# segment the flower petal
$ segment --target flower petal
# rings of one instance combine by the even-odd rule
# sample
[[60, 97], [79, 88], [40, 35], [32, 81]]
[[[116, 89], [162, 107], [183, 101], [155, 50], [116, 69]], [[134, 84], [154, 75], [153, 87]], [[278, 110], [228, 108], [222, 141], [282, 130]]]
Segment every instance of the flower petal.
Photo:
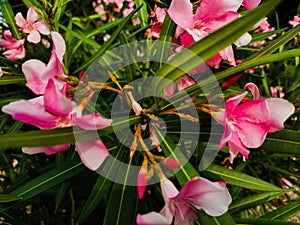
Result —
[[45, 111], [43, 105], [44, 105], [43, 98], [42, 96], [34, 99], [28, 100], [21, 100], [9, 103], [9, 104], [2, 107], [2, 111], [8, 114], [12, 115], [13, 119], [22, 121], [29, 124], [34, 125], [42, 129], [52, 129], [57, 127], [57, 117], [56, 117]]
[[245, 0], [243, 1], [243, 5], [247, 10], [251, 10], [258, 6], [260, 4], [261, 0]]
[[174, 216], [175, 217], [174, 224], [175, 225], [190, 225], [195, 224], [195, 222], [197, 219], [198, 218], [197, 215], [192, 207], [188, 205], [181, 204], [178, 208], [177, 206], [177, 210]]
[[294, 113], [295, 109], [295, 108], [291, 103], [286, 100], [278, 98], [270, 98], [266, 99], [267, 104], [271, 113], [269, 120], [265, 124], [270, 128], [269, 132], [274, 132], [280, 130], [284, 128], [284, 122]]
[[33, 23], [40, 18], [39, 17], [39, 16], [34, 9], [34, 7], [32, 6], [28, 9], [27, 14], [27, 22], [32, 23]]
[[43, 79], [43, 75], [46, 68], [45, 64], [44, 63], [40, 61], [35, 59], [31, 59], [22, 64], [22, 70], [26, 78], [27, 84], [26, 82], [26, 86], [32, 90], [35, 94], [44, 94], [45, 89], [48, 81], [48, 79], [46, 80]]
[[77, 116], [74, 112], [71, 116], [71, 119], [75, 125], [76, 125], [83, 129], [88, 130], [95, 130], [104, 128], [109, 126], [112, 122], [112, 120], [100, 116], [100, 114], [88, 114], [81, 116], [77, 117]]
[[168, 10], [168, 14], [177, 25], [186, 30], [187, 29], [193, 29], [193, 8], [192, 3], [188, 0], [173, 0]]
[[255, 100], [259, 99], [260, 95], [259, 89], [258, 88], [255, 84], [250, 82], [251, 83], [247, 83], [244, 87], [244, 89], [249, 89], [247, 90], [251, 91], [252, 95], [253, 95], [253, 99]]
[[59, 91], [55, 85], [53, 79], [49, 79], [44, 95], [44, 99], [45, 109], [55, 115], [57, 115], [63, 117], [67, 116], [73, 109], [74, 108], [76, 104], [70, 100]]
[[49, 29], [44, 21], [39, 21], [41, 22], [36, 22], [35, 24], [35, 28], [41, 33], [46, 35], [50, 34], [50, 30]]
[[238, 153], [240, 153], [247, 159], [250, 152], [248, 151], [246, 147], [241, 141], [237, 133], [235, 132], [233, 132], [231, 140], [228, 143], [230, 154], [230, 161], [232, 164], [235, 157], [236, 157]]
[[97, 170], [102, 164], [106, 158], [106, 157], [110, 155], [105, 145], [99, 140], [90, 140], [86, 141], [83, 141], [75, 143], [76, 149], [82, 161], [85, 165], [87, 167], [92, 170]]
[[136, 223], [139, 225], [168, 225], [172, 223], [170, 222], [169, 222], [167, 218], [160, 214], [156, 212], [151, 212], [143, 215], [139, 214], [138, 214], [136, 219]]
[[242, 35], [238, 40], [234, 42], [236, 46], [243, 46], [247, 45], [251, 42], [252, 38], [252, 36], [248, 33], [246, 33]]
[[175, 186], [174, 185], [171, 181], [165, 178], [161, 180], [161, 188], [164, 199], [166, 203], [168, 203], [170, 198], [172, 198], [178, 195], [179, 193]]
[[238, 105], [243, 99], [247, 94], [247, 92], [244, 92], [244, 93], [231, 98], [226, 101], [225, 106], [225, 118], [227, 118], [231, 115]]
[[62, 63], [63, 57], [64, 53], [65, 55], [66, 47], [65, 42], [63, 38], [60, 33], [56, 32], [51, 32], [51, 36], [53, 41], [53, 50], [52, 50], [55, 54], [60, 62], [61, 63]]
[[229, 192], [227, 188], [223, 185], [217, 182], [212, 182], [204, 178], [196, 177], [186, 183], [180, 192], [177, 197], [171, 198], [175, 201], [183, 200], [188, 203], [192, 204], [195, 208], [199, 209], [203, 209], [208, 215], [213, 216], [219, 216], [223, 214], [227, 211], [230, 204], [232, 200]]
[[24, 153], [29, 154], [45, 153], [47, 155], [55, 154], [60, 152], [63, 151], [67, 150], [69, 148], [70, 144], [64, 144], [62, 145], [51, 146], [39, 147], [23, 147], [22, 150]]
[[41, 37], [39, 32], [36, 30], [32, 30], [27, 37], [27, 40], [32, 43], [39, 43], [41, 41]]
[[25, 27], [26, 29], [27, 23], [23, 16], [20, 12], [18, 12], [15, 17], [16, 23], [17, 26], [24, 29]]

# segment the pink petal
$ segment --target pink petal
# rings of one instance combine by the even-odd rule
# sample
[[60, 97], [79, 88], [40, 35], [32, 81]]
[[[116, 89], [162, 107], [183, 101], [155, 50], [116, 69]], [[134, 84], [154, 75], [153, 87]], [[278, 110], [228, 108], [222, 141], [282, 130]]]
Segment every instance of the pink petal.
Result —
[[233, 112], [238, 105], [243, 99], [247, 94], [247, 92], [244, 92], [244, 93], [231, 98], [226, 101], [225, 106], [225, 118], [228, 118]]
[[232, 130], [229, 125], [226, 125], [225, 128], [224, 132], [220, 140], [220, 144], [219, 148], [221, 149], [225, 147], [227, 142], [231, 139], [232, 134]]
[[164, 165], [169, 169], [174, 170], [178, 169], [181, 165], [178, 161], [172, 158], [167, 158], [163, 160]]
[[26, 17], [28, 23], [33, 23], [40, 18], [39, 17], [39, 16], [36, 12], [32, 6], [28, 9], [27, 15], [27, 19]]
[[198, 218], [197, 215], [194, 210], [191, 206], [184, 204], [182, 204], [177, 207], [177, 210], [174, 216], [175, 217], [174, 224], [175, 225], [188, 225], [195, 224], [195, 222], [197, 219]]
[[261, 0], [245, 0], [243, 1], [243, 5], [247, 10], [251, 10], [258, 6], [260, 4]]
[[199, 209], [203, 209], [208, 215], [213, 216], [219, 216], [223, 214], [227, 211], [230, 204], [232, 200], [229, 192], [227, 188], [217, 182], [212, 182], [204, 178], [196, 177], [185, 184], [178, 196], [171, 199], [177, 201], [183, 200], [188, 203], [192, 204], [195, 208]]
[[36, 29], [41, 33], [46, 35], [50, 34], [50, 30], [49, 29], [44, 21], [39, 21], [41, 22], [37, 22], [34, 24]]
[[82, 161], [85, 165], [87, 167], [92, 170], [95, 170], [99, 168], [109, 154], [109, 153], [105, 145], [99, 140], [90, 140], [86, 141], [78, 142], [75, 145], [78, 153]]
[[41, 41], [41, 37], [39, 32], [36, 30], [32, 30], [27, 37], [27, 40], [32, 43], [39, 43]]
[[25, 28], [27, 27], [27, 23], [23, 16], [20, 12], [18, 12], [15, 17], [16, 23], [17, 26], [24, 29]]
[[0, 77], [4, 76], [3, 75], [3, 71], [1, 67], [0, 69]]
[[291, 103], [286, 100], [278, 98], [269, 98], [267, 99], [266, 99], [271, 115], [269, 119], [266, 123], [266, 125], [270, 128], [269, 132], [274, 132], [284, 128], [284, 122], [294, 113], [295, 109], [295, 108]]
[[233, 50], [231, 45], [229, 46], [223, 50], [219, 52], [219, 53], [223, 59], [227, 61], [229, 65], [235, 66], [236, 64]]
[[139, 225], [170, 225], [172, 221], [170, 223], [167, 218], [160, 214], [156, 212], [151, 212], [143, 215], [139, 214], [138, 214], [136, 219], [136, 223]]
[[155, 11], [156, 17], [158, 22], [163, 23], [164, 19], [165, 19], [166, 13], [165, 9], [158, 7], [157, 7]]
[[255, 100], [259, 99], [260, 95], [260, 93], [258, 87], [253, 83], [247, 83], [244, 87], [244, 89], [246, 89], [250, 90], [253, 96], [254, 101]]
[[48, 81], [48, 79], [43, 79], [44, 77], [44, 72], [46, 68], [45, 64], [44, 63], [40, 61], [35, 59], [31, 59], [22, 64], [22, 70], [26, 78], [27, 84], [26, 82], [26, 86], [32, 90], [35, 94], [44, 94], [45, 89]]
[[251, 42], [252, 38], [252, 36], [248, 33], [246, 33], [242, 35], [238, 40], [234, 42], [236, 46], [243, 46], [247, 45]]
[[63, 117], [67, 116], [73, 109], [74, 108], [76, 104], [63, 95], [57, 88], [54, 83], [53, 79], [49, 79], [44, 95], [44, 99], [45, 109], [55, 115], [57, 115]]
[[42, 96], [34, 99], [28, 100], [21, 100], [9, 103], [9, 104], [3, 107], [2, 106], [2, 111], [13, 116], [11, 117], [16, 120], [20, 120], [24, 122], [29, 124], [34, 125], [42, 129], [52, 129], [57, 127], [57, 121], [56, 123], [57, 118], [44, 110], [43, 104], [43, 98]]
[[171, 18], [177, 25], [186, 30], [187, 29], [193, 29], [193, 8], [192, 3], [188, 0], [173, 0], [168, 10], [168, 13]]
[[71, 119], [75, 125], [76, 125], [83, 129], [88, 130], [95, 130], [104, 128], [110, 126], [112, 122], [112, 120], [100, 116], [100, 114], [88, 114], [81, 116], [78, 117], [74, 114], [72, 114]]
[[4, 52], [3, 51], [3, 55], [7, 58], [11, 60], [17, 60], [25, 58], [26, 52], [25, 53], [25, 49], [23, 46], [17, 49], [14, 49], [8, 50]]
[[161, 180], [161, 188], [164, 199], [166, 203], [168, 203], [170, 198], [172, 198], [178, 195], [179, 192], [178, 191], [174, 185], [171, 181], [165, 178]]
[[29, 154], [45, 153], [47, 155], [55, 154], [68, 149], [70, 145], [71, 144], [64, 144], [62, 145], [51, 146], [39, 147], [23, 147], [22, 150], [24, 153]]
[[266, 99], [257, 99], [259, 100], [255, 100], [244, 103], [235, 108], [235, 109], [233, 113], [235, 117], [236, 123], [237, 124], [239, 124], [239, 121], [247, 121], [255, 123], [261, 123], [267, 121], [270, 117], [270, 111], [267, 105]]
[[235, 157], [236, 157], [238, 153], [240, 153], [247, 159], [250, 152], [248, 151], [246, 147], [241, 141], [237, 133], [235, 132], [234, 131], [231, 139], [228, 143], [230, 154], [230, 161], [232, 164]]
[[239, 120], [237, 126], [236, 124], [236, 129], [239, 136], [242, 142], [246, 147], [251, 148], [256, 148], [262, 145], [266, 137], [268, 130], [269, 132], [269, 127], [263, 123], [254, 123], [246, 121], [240, 120]]
[[137, 183], [138, 185], [138, 195], [139, 199], [143, 199], [142, 198], [146, 190], [147, 182], [148, 182], [147, 175], [147, 171], [146, 173], [144, 172], [140, 172], [138, 175]]
[[209, 66], [214, 68], [217, 69], [219, 68], [219, 64], [220, 64], [222, 60], [222, 56], [219, 54], [217, 54], [217, 55], [207, 61], [206, 62], [208, 66], [209, 64]]
[[221, 16], [231, 11], [236, 12], [241, 5], [242, 1], [243, 0], [233, 0], [235, 1], [229, 0], [202, 0], [200, 6], [197, 8], [195, 16], [195, 20], [210, 20]]
[[53, 41], [53, 47], [52, 54], [55, 54], [60, 63], [62, 63], [63, 59], [63, 55], [65, 54], [66, 48], [65, 42], [63, 38], [60, 33], [56, 32], [51, 32], [51, 36]]

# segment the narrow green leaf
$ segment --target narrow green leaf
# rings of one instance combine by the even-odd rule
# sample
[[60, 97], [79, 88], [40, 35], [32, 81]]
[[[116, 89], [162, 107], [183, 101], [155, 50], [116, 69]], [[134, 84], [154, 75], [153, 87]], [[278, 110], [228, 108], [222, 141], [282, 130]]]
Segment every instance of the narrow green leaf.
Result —
[[69, 180], [65, 182], [64, 182], [60, 185], [58, 187], [56, 191], [55, 200], [55, 206], [54, 213], [56, 213], [61, 205], [63, 201], [64, 200], [65, 200], [67, 192], [68, 193], [70, 181]]
[[300, 156], [300, 132], [298, 131], [294, 131], [285, 129], [274, 133], [269, 133], [264, 143], [260, 148], [261, 149], [272, 152], [277, 153], [291, 154], [293, 155]]
[[167, 136], [164, 137], [157, 126], [153, 125], [154, 128], [158, 138], [160, 141], [161, 139], [160, 144], [163, 151], [167, 157], [171, 157], [177, 160], [181, 165], [179, 169], [175, 171], [176, 175], [177, 178], [181, 186], [182, 186], [193, 177], [199, 177], [199, 174], [197, 170], [190, 164], [186, 158], [182, 153], [179, 148], [179, 146], [174, 144], [172, 140]]
[[138, 7], [142, 5], [142, 7], [137, 14], [140, 20], [142, 28], [147, 28], [148, 24], [148, 17], [147, 6], [144, 0], [135, 0], [135, 4], [137, 8]]
[[9, 25], [11, 32], [12, 30], [13, 36], [17, 39], [21, 39], [21, 36], [19, 32], [18, 31], [17, 27], [15, 25], [15, 20], [14, 18], [15, 16], [10, 4], [8, 1], [9, 0], [1, 0], [0, 3], [1, 10], [2, 14], [5, 19], [5, 22]]
[[297, 26], [283, 35], [277, 39], [269, 43], [269, 45], [264, 48], [246, 59], [247, 61], [250, 60], [258, 58], [262, 56], [269, 55], [281, 46], [285, 44], [296, 36], [297, 36], [300, 31], [300, 25]]
[[132, 81], [133, 78], [135, 74], [135, 66], [136, 65], [129, 63], [134, 61], [134, 57], [133, 57], [129, 48], [125, 46], [129, 43], [126, 36], [123, 31], [120, 33], [121, 39], [121, 44], [123, 60], [123, 64], [126, 65], [124, 69], [125, 69], [125, 75], [127, 79], [128, 82]]
[[16, 195], [10, 194], [0, 194], [0, 203], [3, 203], [10, 202], [22, 199], [22, 198]]
[[221, 166], [215, 164], [211, 164], [206, 170], [202, 172], [206, 177], [217, 180], [222, 180], [228, 182], [229, 184], [245, 188], [254, 190], [267, 191], [281, 192], [283, 190], [282, 189], [274, 185], [262, 180], [243, 173], [228, 169]]
[[[195, 43], [189, 46], [188, 49], [197, 55], [198, 57], [191, 54], [187, 51], [182, 51], [178, 54], [177, 54], [170, 60], [170, 64], [164, 66], [157, 72], [157, 76], [164, 77], [174, 81], [179, 78], [187, 72], [185, 71], [190, 71], [198, 66], [202, 63], [199, 59], [200, 57], [204, 62], [211, 58], [220, 51], [235, 41], [246, 32], [262, 18], [274, 9], [274, 7], [281, 1], [275, 0], [271, 0], [251, 11], [245, 15], [237, 19], [223, 27], [217, 30], [206, 37]], [[160, 93], [164, 89], [167, 84], [163, 82], [157, 86], [157, 92]], [[212, 81], [210, 77], [200, 82], [202, 87], [202, 84], [210, 83]]]
[[284, 221], [280, 220], [267, 219], [257, 218], [253, 219], [245, 218], [240, 218], [235, 220], [237, 224], [238, 225], [252, 225], [250, 224], [257, 225], [299, 225], [299, 223], [289, 222]]
[[14, 84], [19, 83], [25, 83], [26, 79], [23, 77], [17, 76], [13, 77], [15, 76], [5, 76], [1, 78], [0, 79], [0, 85]]
[[86, 37], [85, 35], [78, 33], [80, 32], [73, 31], [73, 30], [68, 28], [57, 22], [56, 25], [60, 28], [67, 32], [67, 33], [72, 34], [72, 35], [80, 40], [85, 43], [91, 46], [96, 49], [100, 48], [100, 45], [95, 41]]
[[[9, 194], [15, 195], [25, 200], [35, 196], [64, 181], [84, 170], [85, 168], [81, 162], [76, 161], [78, 162], [71, 161], [73, 162], [66, 163], [60, 167], [56, 168], [41, 175], [33, 179], [27, 183], [21, 186]], [[12, 206], [8, 206], [4, 205], [0, 207], [0, 212], [3, 212], [11, 207]]]
[[250, 68], [268, 63], [280, 61], [298, 56], [300, 56], [300, 51], [299, 49], [295, 50], [285, 51], [284, 52], [270, 55], [265, 55], [258, 58], [255, 58], [251, 60], [246, 60], [242, 63], [234, 67], [232, 67], [224, 71], [216, 73], [215, 76], [217, 80], [220, 80], [236, 74]]
[[239, 199], [235, 201], [230, 205], [229, 209], [229, 213], [235, 213], [243, 211], [243, 210], [251, 208], [260, 204], [264, 203], [277, 197], [287, 192], [288, 191], [284, 191], [280, 192], [264, 192], [247, 196], [241, 199]]
[[119, 26], [114, 32], [109, 39], [109, 40], [106, 41], [89, 60], [77, 69], [74, 73], [77, 73], [85, 69], [93, 63], [99, 57], [103, 54], [105, 53], [105, 51], [109, 49], [116, 38], [118, 38], [119, 34], [123, 29], [136, 12], [138, 12], [142, 6], [138, 7], [129, 14]]
[[261, 217], [262, 218], [266, 218], [282, 220], [287, 220], [296, 215], [300, 212], [300, 200], [296, 200], [298, 201], [291, 202], [286, 205], [275, 210]]
[[278, 34], [287, 29], [285, 28], [283, 29], [279, 29], [269, 32], [267, 32], [255, 34], [252, 35], [251, 43], [266, 39], [267, 38], [275, 34]]
[[[79, 141], [89, 140], [97, 138], [99, 133], [100, 137], [101, 136], [109, 134], [115, 131], [113, 129], [121, 129], [139, 121], [140, 121], [140, 117], [133, 117], [128, 119], [129, 118], [120, 119], [119, 121], [108, 127], [97, 131], [98, 133], [92, 131], [80, 130], [76, 130], [71, 127], [69, 128], [64, 128], [49, 130], [40, 130], [9, 134], [0, 135], [0, 148], [6, 149], [10, 147], [36, 147], [43, 146], [47, 145], [48, 146], [69, 143], [75, 143], [75, 141]], [[76, 140], [75, 139], [74, 135], [76, 136]]]
[[[125, 225], [135, 224], [134, 222], [136, 217], [137, 211], [137, 202], [138, 200], [137, 195], [137, 191], [136, 187], [132, 186], [127, 186], [127, 180], [129, 179], [128, 175], [131, 173], [129, 171], [131, 167], [131, 160], [127, 165], [127, 171], [119, 170], [118, 176], [124, 178], [123, 184], [117, 183], [114, 184], [107, 206], [104, 222], [103, 225], [112, 225], [110, 224], [119, 225]], [[128, 158], [128, 155], [124, 156]]]
[[232, 217], [231, 217], [229, 213], [226, 213], [221, 216], [217, 217], [211, 217], [204, 213], [205, 212], [199, 211], [201, 212], [198, 212], [199, 219], [197, 220], [199, 221], [201, 225], [234, 225], [236, 224]]

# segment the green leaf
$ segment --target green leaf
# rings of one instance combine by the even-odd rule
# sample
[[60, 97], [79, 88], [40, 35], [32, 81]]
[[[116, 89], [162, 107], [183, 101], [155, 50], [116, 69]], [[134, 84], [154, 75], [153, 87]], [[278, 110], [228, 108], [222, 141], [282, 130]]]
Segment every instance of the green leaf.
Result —
[[[41, 175], [33, 179], [27, 183], [17, 188], [17, 189], [10, 193], [10, 194], [15, 195], [21, 198], [23, 199], [21, 200], [26, 200], [35, 196], [62, 182], [66, 180], [79, 173], [85, 169], [82, 162], [78, 162], [72, 161], [62, 165], [61, 167], [56, 168]], [[2, 212], [10, 208], [10, 206], [7, 206], [3, 205], [5, 206], [0, 206], [0, 212]]]
[[10, 202], [22, 199], [22, 198], [16, 195], [10, 194], [0, 194], [0, 203], [3, 203]]
[[114, 40], [118, 38], [119, 37], [119, 33], [122, 31], [125, 26], [133, 16], [139, 9], [140, 11], [141, 6], [139, 7], [138, 7], [129, 14], [119, 26], [114, 32], [111, 36], [97, 51], [90, 59], [77, 69], [74, 73], [77, 73], [85, 69], [93, 63], [99, 57], [107, 51], [111, 46]]
[[13, 77], [15, 76], [5, 76], [1, 78], [0, 79], [0, 85], [14, 84], [19, 83], [25, 83], [26, 79], [23, 77], [17, 76]]
[[[69, 143], [75, 143], [75, 141], [79, 141], [89, 140], [97, 138], [99, 133], [100, 137], [101, 136], [109, 134], [115, 131], [113, 129], [121, 129], [139, 121], [140, 121], [140, 117], [133, 117], [128, 119], [128, 117], [123, 119], [120, 118], [119, 122], [114, 123], [110, 126], [106, 128], [99, 130], [98, 129], [98, 134], [93, 131], [89, 131], [77, 129], [76, 130], [71, 127], [67, 128], [63, 128], [50, 130], [40, 130], [9, 134], [0, 135], [0, 148], [6, 149], [10, 147], [31, 147], [48, 146]], [[75, 139], [74, 135], [76, 136], [76, 140]]]
[[300, 25], [297, 26], [283, 35], [277, 39], [271, 42], [270, 43], [270, 44], [261, 50], [249, 57], [245, 60], [243, 61], [246, 61], [258, 58], [262, 56], [268, 55], [270, 54], [280, 47], [285, 44], [296, 36], [297, 36], [300, 31]]
[[279, 208], [273, 211], [262, 216], [261, 218], [266, 218], [282, 220], [287, 220], [296, 215], [300, 212], [300, 200], [295, 201], [291, 202], [286, 205]]
[[[132, 55], [132, 53], [128, 47], [128, 41], [126, 36], [123, 31], [120, 33], [121, 41], [121, 45], [123, 60], [123, 64], [126, 65], [124, 69], [125, 69], [125, 75], [127, 79], [128, 82], [132, 81], [132, 80], [135, 75], [135, 67], [138, 66], [135, 61], [136, 61]], [[134, 64], [132, 63], [129, 62], [134, 62]]]
[[216, 77], [218, 81], [219, 80], [229, 77], [230, 75], [234, 75], [247, 69], [251, 68], [268, 63], [280, 61], [298, 56], [300, 56], [300, 51], [299, 49], [295, 50], [285, 51], [284, 52], [275, 54], [269, 55], [260, 56], [259, 58], [255, 58], [251, 60], [246, 60], [242, 63], [234, 67], [232, 67], [224, 71], [216, 73], [215, 76]]
[[[92, 191], [88, 198], [83, 207], [83, 209], [78, 219], [77, 225], [83, 223], [85, 219], [89, 216], [101, 201], [105, 195], [106, 195], [108, 190], [111, 186], [112, 185], [112, 181], [102, 176], [99, 176], [94, 186], [93, 187]], [[116, 160], [111, 160], [111, 158], [108, 158], [105, 162], [103, 167], [101, 169], [103, 172], [103, 174], [109, 174], [114, 170], [116, 169]], [[115, 158], [118, 159], [123, 155], [122, 147], [118, 149], [118, 152]]]
[[142, 5], [142, 7], [137, 14], [140, 20], [142, 28], [147, 28], [148, 26], [148, 17], [147, 6], [144, 0], [135, 0], [135, 4], [137, 8], [138, 7]]
[[1, 10], [2, 14], [5, 19], [5, 22], [9, 25], [10, 29], [12, 32], [13, 36], [17, 39], [21, 39], [21, 37], [20, 33], [19, 33], [16, 25], [15, 24], [15, 20], [14, 18], [15, 16], [10, 4], [9, 4], [8, 0], [1, 0], [0, 3]]
[[[127, 186], [127, 180], [129, 179], [128, 175], [131, 173], [129, 171], [131, 167], [131, 160], [128, 164], [127, 171], [119, 170], [118, 176], [125, 179], [121, 182], [124, 184], [115, 183], [112, 189], [109, 200], [107, 204], [106, 212], [104, 221], [103, 225], [112, 225], [110, 224], [119, 225], [126, 225], [135, 224], [135, 220], [137, 212], [137, 200], [138, 202], [137, 193], [137, 188], [133, 186]], [[124, 156], [128, 158], [128, 155]]]
[[221, 216], [217, 217], [211, 217], [204, 213], [205, 212], [199, 211], [201, 212], [198, 212], [199, 219], [197, 220], [199, 221], [201, 225], [234, 225], [236, 224], [234, 220], [232, 218], [229, 213], [226, 213]]
[[267, 32], [255, 34], [252, 35], [251, 43], [266, 39], [267, 38], [275, 34], [281, 33], [283, 31], [287, 29], [285, 28], [283, 29], [279, 29], [269, 32]]
[[199, 175], [198, 171], [194, 168], [192, 164], [190, 164], [186, 158], [182, 153], [179, 148], [179, 146], [174, 144], [172, 140], [167, 136], [164, 137], [157, 126], [153, 125], [154, 128], [158, 138], [160, 141], [161, 139], [160, 144], [163, 151], [167, 157], [171, 157], [177, 160], [181, 165], [179, 169], [175, 171], [176, 175], [177, 178], [181, 186], [182, 186], [193, 177], [199, 177]]
[[[274, 9], [273, 8], [281, 1], [275, 0], [271, 0], [251, 11], [245, 15], [210, 34], [210, 35], [191, 45], [187, 48], [192, 52], [196, 54], [194, 55], [186, 51], [182, 51], [174, 56], [170, 61], [168, 65], [164, 65], [157, 73], [157, 76], [164, 77], [169, 79], [173, 81], [179, 78], [187, 72], [185, 71], [190, 71], [198, 66], [202, 63], [199, 59], [200, 57], [204, 62], [211, 58], [215, 55], [221, 50], [225, 48], [236, 40], [245, 33], [262, 18]], [[159, 94], [163, 90], [167, 84], [162, 82], [157, 86], [156, 90]], [[206, 78], [200, 82], [200, 86], [212, 82], [212, 78]], [[198, 57], [194, 56], [197, 55]]]
[[280, 192], [264, 192], [247, 196], [237, 200], [232, 203], [229, 208], [229, 213], [235, 213], [243, 211], [243, 210], [251, 208], [260, 204], [264, 203], [277, 197], [287, 192], [288, 191], [284, 191]]
[[252, 225], [250, 224], [257, 225], [299, 225], [299, 223], [287, 222], [280, 220], [267, 219], [257, 218], [253, 219], [245, 218], [240, 218], [235, 220], [237, 224], [238, 225]]
[[274, 133], [268, 133], [267, 137], [264, 143], [259, 149], [261, 149], [275, 153], [279, 153], [290, 154], [298, 156], [300, 156], [300, 132], [298, 131], [294, 131], [285, 129]]
[[64, 200], [65, 200], [66, 195], [69, 189], [70, 180], [69, 180], [65, 182], [64, 182], [60, 185], [58, 187], [56, 191], [55, 200], [55, 206], [54, 213], [58, 213], [57, 212], [63, 201]]
[[221, 166], [215, 164], [211, 164], [206, 170], [202, 172], [204, 176], [205, 176], [212, 179], [218, 180], [222, 180], [229, 183], [229, 184], [245, 188], [254, 190], [267, 191], [281, 192], [283, 190], [282, 189], [274, 185], [262, 180], [243, 173], [228, 169]]

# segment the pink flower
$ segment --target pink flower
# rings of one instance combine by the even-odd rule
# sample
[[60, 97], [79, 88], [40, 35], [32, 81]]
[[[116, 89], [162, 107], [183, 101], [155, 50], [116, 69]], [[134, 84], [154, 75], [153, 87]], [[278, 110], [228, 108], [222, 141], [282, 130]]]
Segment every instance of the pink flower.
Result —
[[29, 34], [27, 38], [28, 41], [34, 43], [39, 43], [41, 40], [40, 32], [41, 33], [46, 35], [51, 33], [50, 32], [47, 26], [44, 21], [36, 22], [39, 18], [39, 16], [36, 12], [32, 6], [31, 6], [28, 11], [27, 14], [26, 21], [20, 12], [16, 14], [15, 18], [16, 22], [16, 25], [21, 28], [24, 33], [28, 33]]
[[0, 68], [0, 77], [4, 76], [3, 75], [3, 71], [1, 67]]
[[219, 112], [213, 113], [214, 118], [226, 128], [220, 141], [220, 149], [224, 148], [228, 141], [231, 163], [238, 153], [241, 153], [247, 159], [249, 152], [246, 148], [256, 148], [262, 145], [268, 132], [274, 132], [283, 129], [285, 120], [294, 113], [295, 107], [286, 100], [277, 98], [263, 98], [259, 99], [259, 91], [255, 84], [249, 83], [244, 87], [251, 90], [254, 100], [241, 104], [241, 102], [247, 94], [247, 92], [229, 99], [226, 101], [225, 108], [225, 112]]
[[61, 93], [55, 85], [54, 82], [51, 78], [47, 85], [44, 96], [42, 96], [29, 100], [21, 100], [13, 102], [3, 107], [2, 111], [11, 115], [12, 115], [14, 120], [20, 120], [24, 122], [38, 127], [41, 129], [50, 129], [67, 127], [75, 125], [87, 130], [91, 130], [100, 129], [108, 126], [112, 123], [110, 119], [103, 118], [98, 114], [93, 114], [81, 115], [80, 109], [76, 108], [76, 103], [69, 100], [66, 96], [66, 89], [64, 88]]
[[53, 79], [58, 87], [63, 88], [64, 82], [60, 80], [56, 79], [56, 76], [65, 76], [62, 65], [63, 55], [65, 54], [66, 48], [64, 40], [60, 34], [56, 32], [51, 32], [51, 36], [53, 41], [53, 47], [50, 59], [47, 66], [39, 60], [35, 59], [31, 59], [22, 64], [22, 70], [25, 76], [27, 81], [26, 86], [32, 90], [36, 94], [44, 94], [47, 84], [49, 79]]
[[243, 0], [243, 4], [242, 2], [243, 6], [248, 10], [251, 10], [258, 6], [260, 4], [261, 0]]
[[[176, 32], [176, 37], [180, 37], [181, 42], [184, 46], [188, 46], [193, 43], [198, 41], [205, 37], [209, 34], [234, 20], [239, 17], [238, 8], [241, 6], [242, 2], [241, 0], [237, 1], [219, 0], [203, 0], [200, 5], [197, 9], [195, 15], [193, 13], [193, 7], [192, 3], [188, 0], [173, 0], [168, 10], [168, 12], [173, 21], [179, 26]], [[232, 65], [235, 65], [235, 61], [232, 47], [231, 45], [226, 48], [220, 52], [214, 57], [207, 62], [207, 64], [213, 67], [218, 68], [220, 62], [223, 59], [227, 61]], [[250, 34], [246, 33], [237, 40], [235, 44], [239, 46], [248, 44], [251, 40]]]
[[300, 22], [300, 14], [298, 14], [294, 16], [293, 20], [289, 21], [289, 24], [293, 26], [291, 27], [293, 27], [297, 26]]
[[274, 87], [270, 87], [272, 97], [278, 97], [278, 93], [279, 95], [279, 97], [282, 98], [286, 95], [284, 94], [286, 93], [282, 92], [283, 88], [278, 86]]
[[16, 60], [25, 58], [26, 52], [24, 46], [24, 40], [18, 40], [14, 38], [13, 38], [12, 34], [9, 30], [5, 30], [7, 31], [4, 31], [4, 38], [6, 39], [0, 39], [0, 46], [2, 46], [8, 50], [3, 53], [3, 55], [7, 58], [12, 60]]
[[[22, 100], [14, 102], [2, 107], [2, 111], [11, 115], [16, 120], [20, 120], [24, 122], [38, 127], [42, 129], [52, 129], [73, 126], [77, 126], [83, 129], [90, 130], [101, 129], [110, 125], [112, 121], [102, 117], [98, 114], [90, 114], [82, 115], [82, 111], [76, 106], [75, 102], [73, 102], [66, 97], [66, 87], [59, 91], [51, 78], [47, 85], [44, 96], [42, 96], [29, 100]], [[109, 154], [105, 145], [99, 140], [90, 140], [76, 143], [76, 148], [82, 160], [87, 167], [95, 171], [102, 164], [104, 160]], [[47, 154], [53, 154], [67, 149], [69, 147], [68, 143], [63, 145], [29, 148], [23, 148], [24, 153], [33, 154], [43, 152]]]
[[150, 37], [159, 38], [161, 32], [161, 28], [166, 15], [166, 10], [162, 8], [158, 7], [157, 7], [151, 12], [150, 17], [153, 20], [151, 28], [150, 27], [147, 31], [147, 35], [148, 39]]
[[165, 203], [164, 207], [160, 213], [152, 212], [142, 215], [138, 214], [135, 222], [139, 225], [149, 225], [153, 224], [168, 225], [172, 223], [175, 216], [174, 225], [184, 225], [193, 224], [197, 218], [194, 208], [205, 211], [209, 216], [220, 216], [226, 212], [231, 202], [231, 197], [225, 185], [218, 182], [212, 182], [204, 178], [196, 177], [186, 183], [180, 192], [176, 188], [173, 183], [167, 179], [161, 180], [161, 188]]

